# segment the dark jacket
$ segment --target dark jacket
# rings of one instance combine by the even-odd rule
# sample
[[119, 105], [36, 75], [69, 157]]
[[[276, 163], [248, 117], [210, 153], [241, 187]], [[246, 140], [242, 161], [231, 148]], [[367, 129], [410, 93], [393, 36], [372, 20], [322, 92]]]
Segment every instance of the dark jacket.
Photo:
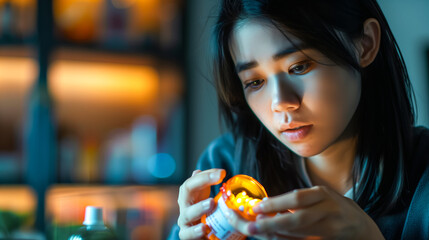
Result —
[[[415, 127], [413, 133], [413, 155], [410, 160], [407, 177], [408, 176], [410, 180], [410, 188], [406, 191], [409, 196], [405, 207], [399, 207], [382, 216], [375, 219], [374, 220], [386, 239], [424, 239], [429, 240], [429, 130], [423, 127]], [[224, 181], [236, 174], [234, 167], [234, 159], [237, 159], [239, 154], [236, 150], [233, 138], [230, 134], [226, 134], [213, 141], [205, 151], [198, 162], [197, 169], [204, 170], [212, 168], [222, 168], [226, 170], [227, 174]], [[179, 230], [176, 225], [172, 230], [169, 239], [179, 239], [178, 234]], [[217, 195], [221, 184], [212, 187], [211, 196]]]

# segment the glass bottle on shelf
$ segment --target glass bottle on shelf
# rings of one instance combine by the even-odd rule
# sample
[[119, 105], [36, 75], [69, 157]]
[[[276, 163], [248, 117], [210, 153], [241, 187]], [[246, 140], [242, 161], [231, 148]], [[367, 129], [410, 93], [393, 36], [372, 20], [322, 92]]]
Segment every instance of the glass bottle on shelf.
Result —
[[84, 226], [80, 228], [77, 232], [71, 235], [67, 240], [116, 240], [117, 238], [113, 232], [109, 228], [104, 225], [102, 210], [102, 208], [98, 207], [91, 206], [87, 206], [85, 212], [85, 219], [83, 223]]

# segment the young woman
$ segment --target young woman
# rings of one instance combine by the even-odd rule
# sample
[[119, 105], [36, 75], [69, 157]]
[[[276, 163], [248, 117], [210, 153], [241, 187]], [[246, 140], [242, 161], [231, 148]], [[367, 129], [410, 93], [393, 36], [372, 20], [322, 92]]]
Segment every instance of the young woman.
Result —
[[[414, 127], [413, 93], [404, 62], [394, 38], [376, 0], [298, 0], [223, 0], [214, 33], [215, 77], [221, 113], [229, 125], [230, 133], [219, 138], [210, 145], [199, 161], [198, 169], [181, 186], [178, 201], [180, 208], [178, 223], [180, 230], [171, 235], [184, 239], [201, 239], [207, 226], [200, 222], [201, 217], [212, 210], [215, 205], [212, 198], [219, 190], [219, 183], [240, 172], [257, 178], [266, 189], [270, 198], [253, 208], [262, 215], [256, 222], [246, 222], [231, 214], [228, 221], [239, 230], [250, 237], [264, 239], [429, 239], [429, 169], [429, 134], [427, 129]], [[268, 218], [268, 213], [280, 213]], [[293, 209], [293, 213], [283, 213]]]

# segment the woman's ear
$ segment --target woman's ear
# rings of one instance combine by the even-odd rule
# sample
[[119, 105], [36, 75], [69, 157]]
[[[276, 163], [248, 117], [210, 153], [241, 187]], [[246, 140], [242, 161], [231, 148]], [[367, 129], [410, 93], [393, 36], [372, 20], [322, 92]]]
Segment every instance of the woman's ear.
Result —
[[363, 35], [357, 42], [358, 46], [359, 56], [359, 62], [361, 67], [364, 68], [370, 65], [374, 60], [379, 50], [381, 32], [379, 22], [374, 18], [369, 18], [364, 22], [363, 27]]

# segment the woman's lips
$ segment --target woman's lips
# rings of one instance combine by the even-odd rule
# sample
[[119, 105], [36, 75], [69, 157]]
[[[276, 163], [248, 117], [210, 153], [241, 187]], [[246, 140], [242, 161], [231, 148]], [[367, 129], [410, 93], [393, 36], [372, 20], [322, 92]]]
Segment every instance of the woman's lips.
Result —
[[292, 142], [300, 141], [304, 139], [308, 134], [312, 127], [312, 125], [305, 125], [307, 126], [302, 126], [295, 129], [289, 129], [281, 132], [281, 135], [285, 137], [287, 141]]

